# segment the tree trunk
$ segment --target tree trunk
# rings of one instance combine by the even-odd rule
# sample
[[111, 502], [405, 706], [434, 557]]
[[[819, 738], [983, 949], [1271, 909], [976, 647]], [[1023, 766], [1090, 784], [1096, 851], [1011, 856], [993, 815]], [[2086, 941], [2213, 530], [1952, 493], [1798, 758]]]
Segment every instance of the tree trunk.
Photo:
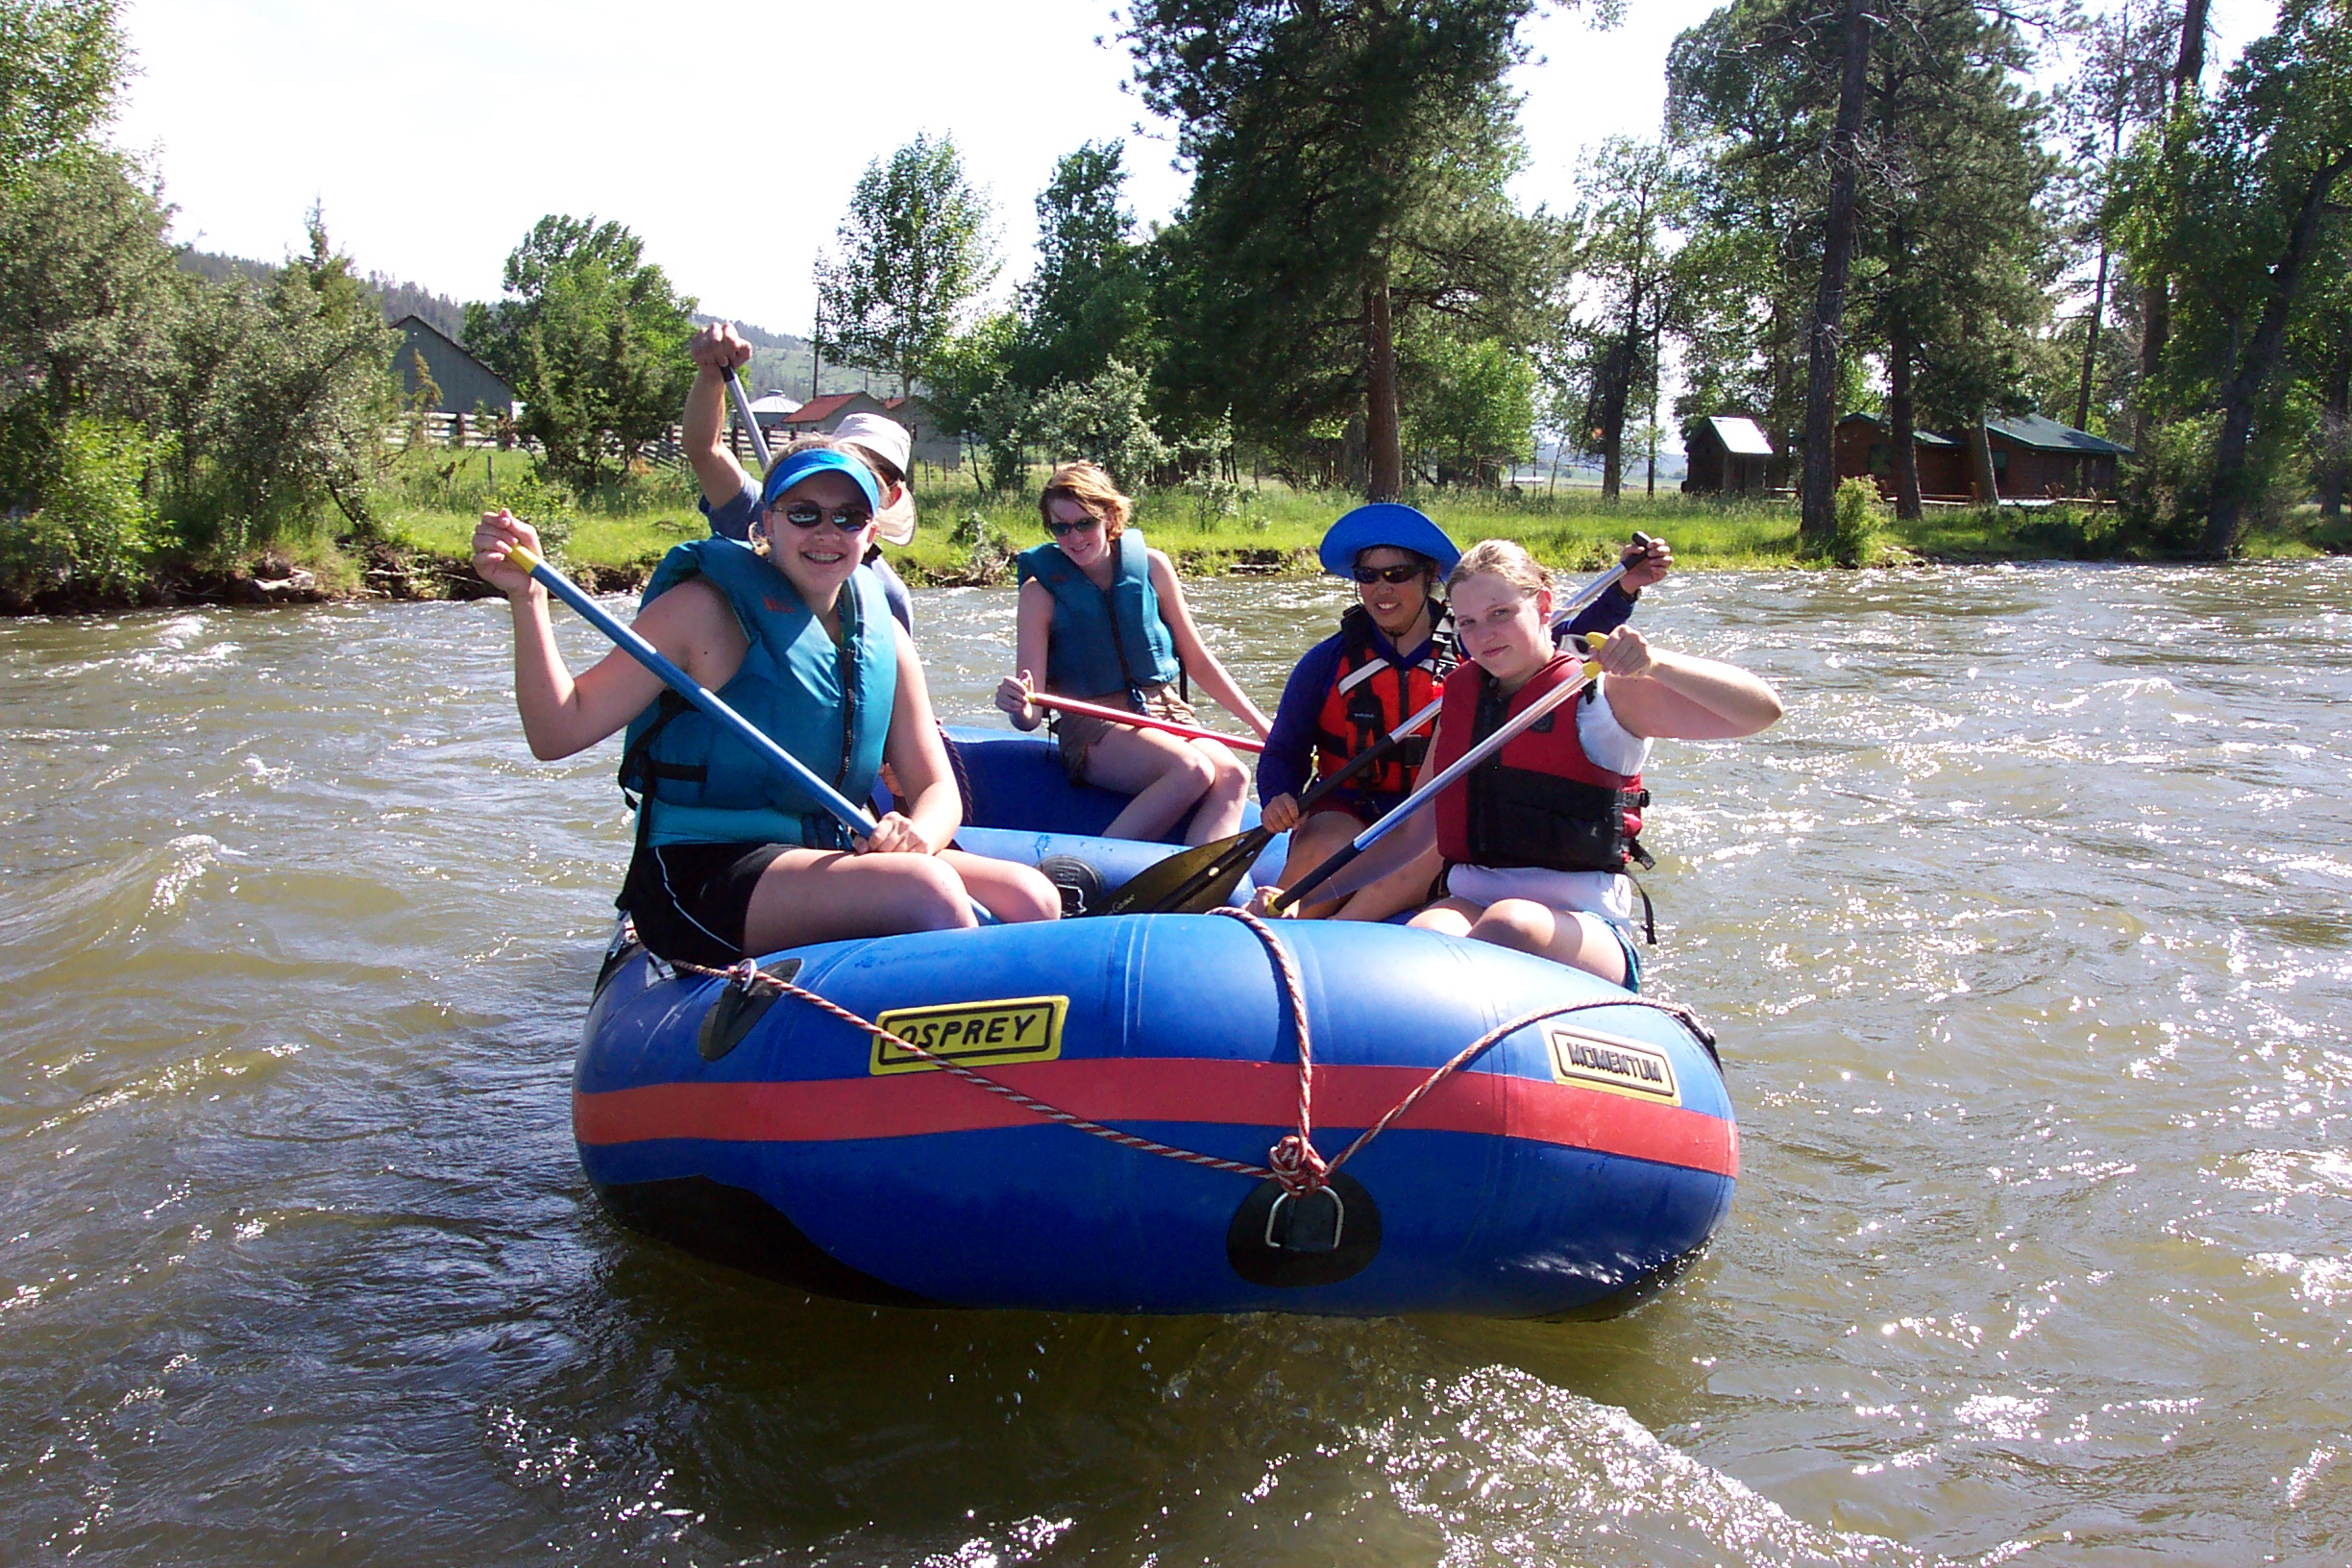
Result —
[[1989, 443], [1989, 429], [1981, 419], [1971, 427], [1968, 439], [1972, 476], [1972, 488], [1978, 501], [1988, 506], [1997, 504], [1999, 499], [1997, 474]]
[[2330, 525], [2341, 524], [2348, 480], [2352, 480], [2352, 308], [2340, 314], [2337, 355], [2325, 384], [2326, 445], [2319, 464], [2318, 478], [2322, 518]]
[[1888, 414], [1889, 432], [1892, 443], [1898, 520], [1918, 521], [1923, 513], [1918, 472], [1915, 413], [1912, 388], [1915, 349], [1907, 324], [1899, 321], [1891, 336], [1889, 351], [1890, 393]]
[[2075, 428], [2087, 430], [2095, 370], [2110, 260], [2109, 244], [2102, 233], [2094, 298], [2088, 322], [2087, 338], [2077, 402]]
[[1367, 500], [1374, 502], [1395, 502], [1403, 489], [1403, 466], [1399, 422], [1398, 376], [1390, 298], [1384, 267], [1375, 281], [1365, 287], [1365, 320], [1367, 380], [1366, 430], [1368, 469]]
[[1809, 338], [1801, 538], [1817, 544], [1829, 538], [1835, 530], [1835, 387], [1843, 345], [1842, 323], [1854, 233], [1858, 139], [1870, 50], [1870, 18], [1863, 0], [1844, 0], [1842, 67], [1838, 112], [1831, 146], [1832, 174], [1821, 280]]
[[1660, 437], [1659, 420], [1660, 381], [1662, 371], [1662, 337], [1664, 311], [1661, 307], [1654, 321], [1651, 345], [1652, 366], [1648, 420], [1648, 468], [1646, 481], [1646, 499], [1654, 500], [1658, 449]]
[[2318, 238], [2332, 186], [2352, 159], [2338, 159], [2314, 171], [2290, 233], [2286, 253], [2271, 270], [2271, 294], [2220, 398], [2223, 421], [2217, 446], [2213, 491], [2203, 541], [2204, 554], [2217, 559], [2235, 553], [2243, 529], [2247, 458], [2255, 418], [2270, 380], [2284, 358], [2286, 332], [2304, 267]]
[[[2135, 423], [2135, 444], [2145, 447], [2154, 413], [2145, 401], [2145, 390], [2161, 372], [2169, 328], [2169, 278], [2161, 276], [2148, 281], [2144, 295], [2144, 331], [2141, 359], [2144, 394]], [[2203, 68], [2209, 0], [2189, 0], [2184, 8], [2181, 39], [2172, 80], [2171, 105], [2177, 110], [2189, 94], [2198, 90]]]

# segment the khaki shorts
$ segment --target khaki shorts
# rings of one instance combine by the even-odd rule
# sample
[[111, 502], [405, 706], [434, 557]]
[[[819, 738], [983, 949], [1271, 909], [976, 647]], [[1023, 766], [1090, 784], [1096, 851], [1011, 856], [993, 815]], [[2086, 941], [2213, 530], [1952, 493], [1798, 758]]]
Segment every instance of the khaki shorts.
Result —
[[[1075, 782], [1084, 782], [1087, 757], [1094, 744], [1112, 730], [1130, 727], [1089, 716], [1058, 713], [1051, 721], [1066, 773]], [[1178, 723], [1196, 723], [1195, 709], [1177, 696], [1172, 685], [1144, 688], [1142, 712], [1146, 715]], [[1127, 693], [1121, 692], [1081, 698], [1099, 706], [1127, 708]]]

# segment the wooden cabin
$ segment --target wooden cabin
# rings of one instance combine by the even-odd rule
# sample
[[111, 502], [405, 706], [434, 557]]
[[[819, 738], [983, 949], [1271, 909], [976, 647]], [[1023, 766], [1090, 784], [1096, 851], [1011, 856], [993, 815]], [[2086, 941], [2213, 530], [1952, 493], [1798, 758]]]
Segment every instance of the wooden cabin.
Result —
[[1717, 415], [1704, 417], [1684, 429], [1687, 475], [1680, 488], [1686, 493], [1741, 496], [1765, 494], [1771, 487], [1775, 455], [1770, 440], [1755, 420], [1743, 416]]
[[1999, 497], [2022, 500], [2104, 499], [2117, 493], [2119, 457], [2131, 454], [2131, 449], [2036, 414], [1989, 420], [1985, 423]]
[[[1854, 412], [1838, 421], [1835, 433], [1836, 473], [1839, 479], [1867, 477], [1875, 482], [1882, 499], [1894, 499], [1896, 488], [1893, 437], [1884, 421], [1875, 415]], [[1973, 499], [1966, 449], [1956, 440], [1923, 429], [1914, 429], [1914, 448], [1922, 500], [1962, 502]]]

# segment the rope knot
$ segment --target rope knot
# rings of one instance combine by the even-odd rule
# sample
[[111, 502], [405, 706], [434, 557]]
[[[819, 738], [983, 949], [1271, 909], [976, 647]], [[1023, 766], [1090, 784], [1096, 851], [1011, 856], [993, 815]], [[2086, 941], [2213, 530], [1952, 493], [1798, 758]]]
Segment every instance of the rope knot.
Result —
[[1271, 1148], [1268, 1155], [1268, 1165], [1275, 1179], [1289, 1192], [1302, 1195], [1327, 1186], [1330, 1166], [1305, 1135], [1294, 1133], [1284, 1138]]

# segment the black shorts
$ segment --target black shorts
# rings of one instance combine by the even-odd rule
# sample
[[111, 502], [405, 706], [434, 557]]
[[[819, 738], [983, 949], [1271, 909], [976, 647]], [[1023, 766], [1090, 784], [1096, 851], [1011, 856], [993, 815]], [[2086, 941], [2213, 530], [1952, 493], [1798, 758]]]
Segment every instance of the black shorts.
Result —
[[655, 954], [668, 960], [716, 968], [731, 965], [743, 957], [748, 905], [761, 875], [789, 846], [776, 844], [730, 843], [640, 846], [632, 860], [618, 905], [629, 914], [641, 941]]

